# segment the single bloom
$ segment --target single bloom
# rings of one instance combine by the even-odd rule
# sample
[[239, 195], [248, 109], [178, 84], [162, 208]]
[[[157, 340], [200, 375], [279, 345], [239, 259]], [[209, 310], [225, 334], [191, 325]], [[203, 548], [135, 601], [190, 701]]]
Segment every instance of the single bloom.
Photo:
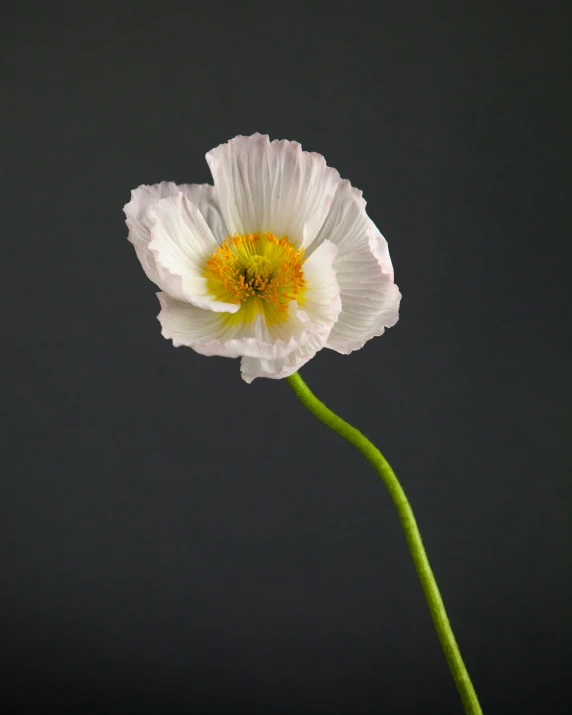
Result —
[[270, 140], [267, 135], [237, 136], [206, 154], [215, 185], [163, 183], [136, 188], [124, 209], [131, 242], [147, 276], [162, 290], [157, 294], [162, 308], [158, 316], [164, 336], [176, 346], [187, 346], [206, 356], [241, 357], [242, 378], [249, 383], [257, 377], [283, 378], [292, 374], [324, 347], [348, 354], [396, 323], [401, 295], [395, 283], [387, 242], [366, 213], [363, 195], [329, 166], [321, 155], [303, 151], [298, 142]]

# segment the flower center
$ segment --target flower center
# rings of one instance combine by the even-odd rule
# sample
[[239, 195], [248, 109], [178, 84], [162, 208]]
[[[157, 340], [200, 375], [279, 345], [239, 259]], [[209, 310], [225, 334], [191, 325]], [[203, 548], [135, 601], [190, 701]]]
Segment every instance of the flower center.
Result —
[[269, 325], [287, 320], [289, 303], [293, 300], [303, 302], [305, 283], [302, 266], [304, 250], [295, 248], [286, 237], [278, 238], [272, 233], [256, 234], [227, 236], [223, 243], [207, 261], [203, 271], [209, 293], [217, 300], [230, 303], [242, 303], [239, 309], [235, 314], [225, 313], [225, 320], [234, 323], [250, 322], [261, 312]]
[[270, 278], [274, 267], [271, 260], [267, 257], [263, 255], [256, 254], [247, 259], [245, 266], [245, 276], [250, 280], [256, 283], [256, 277], [263, 281]]

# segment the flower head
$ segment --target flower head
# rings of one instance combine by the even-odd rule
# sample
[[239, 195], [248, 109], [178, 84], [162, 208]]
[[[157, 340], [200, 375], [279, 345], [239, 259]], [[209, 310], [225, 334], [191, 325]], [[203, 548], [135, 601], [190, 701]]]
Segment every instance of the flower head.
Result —
[[272, 141], [259, 133], [249, 137], [238, 136], [206, 154], [215, 185], [178, 185], [168, 182], [136, 188], [124, 209], [131, 242], [147, 275], [159, 288], [161, 333], [176, 346], [187, 346], [202, 354], [240, 358], [243, 379], [250, 383], [256, 377], [284, 378], [295, 372], [325, 346], [346, 355], [397, 322], [400, 294], [393, 280], [393, 270], [386, 241], [366, 214], [361, 192], [351, 187], [319, 154], [304, 152], [298, 142]]

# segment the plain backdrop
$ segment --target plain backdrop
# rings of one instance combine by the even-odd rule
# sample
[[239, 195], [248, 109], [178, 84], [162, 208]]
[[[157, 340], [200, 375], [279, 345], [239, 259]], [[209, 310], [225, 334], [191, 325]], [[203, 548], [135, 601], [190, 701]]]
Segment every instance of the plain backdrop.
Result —
[[3, 427], [1, 509], [0, 701], [5, 712], [278, 714], [459, 713], [463, 711], [437, 640], [393, 507], [377, 475], [358, 452], [307, 414], [284, 381], [241, 382], [238, 360], [202, 357], [161, 338], [156, 295], [128, 242], [122, 209], [136, 185], [165, 181], [209, 183], [205, 152], [238, 134], [262, 133], [299, 141], [364, 191], [370, 215], [388, 240], [403, 299], [399, 324], [349, 357], [324, 350], [300, 372], [316, 393], [381, 447], [400, 477], [414, 509], [465, 660], [486, 713], [570, 713], [571, 586], [570, 541], [570, 418], [567, 395], [570, 275], [570, 13], [564, 2], [380, 2], [374, 3], [289, 2], [13, 3], [2, 21], [2, 288]]

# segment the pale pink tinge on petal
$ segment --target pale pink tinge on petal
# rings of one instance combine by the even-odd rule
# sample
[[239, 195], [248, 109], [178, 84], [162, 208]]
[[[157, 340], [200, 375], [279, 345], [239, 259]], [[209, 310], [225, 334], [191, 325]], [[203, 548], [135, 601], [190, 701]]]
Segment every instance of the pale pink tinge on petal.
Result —
[[149, 244], [151, 240], [151, 232], [156, 221], [156, 212], [157, 204], [163, 199], [183, 194], [199, 209], [216, 240], [217, 244], [221, 244], [228, 232], [218, 205], [214, 186], [203, 184], [184, 184], [178, 185], [172, 182], [165, 181], [154, 185], [143, 185], [132, 191], [130, 202], [123, 207], [129, 232], [128, 239], [135, 247], [137, 255], [147, 276], [157, 285], [162, 288], [155, 261], [155, 257], [149, 249]]
[[148, 245], [151, 238], [151, 229], [155, 222], [153, 210], [160, 199], [178, 194], [180, 188], [172, 182], [165, 181], [154, 185], [142, 185], [132, 191], [130, 201], [123, 207], [126, 218], [126, 224], [129, 230], [128, 239], [134, 246], [138, 257], [146, 274], [150, 280], [159, 286], [159, 279], [154, 258], [148, 250]]
[[401, 295], [393, 280], [393, 269], [386, 241], [366, 213], [366, 203], [362, 196], [362, 192], [352, 187], [349, 181], [344, 180], [340, 183], [329, 214], [314, 242], [307, 252], [311, 255], [326, 240], [332, 241], [338, 248], [338, 255], [334, 264], [340, 289], [342, 311], [328, 339], [327, 347], [346, 354], [361, 348], [370, 339], [383, 334], [384, 330], [397, 322]]

